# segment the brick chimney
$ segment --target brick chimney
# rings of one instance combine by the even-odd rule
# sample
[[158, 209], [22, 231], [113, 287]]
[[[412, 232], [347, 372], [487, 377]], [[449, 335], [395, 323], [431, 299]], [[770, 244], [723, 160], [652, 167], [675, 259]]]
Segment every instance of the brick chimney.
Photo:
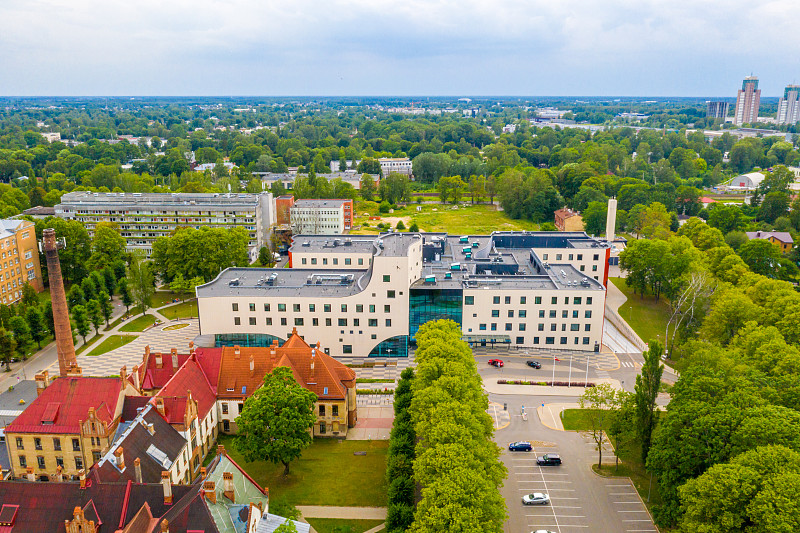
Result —
[[86, 486], [86, 473], [85, 469], [81, 469], [80, 471], [79, 469], [80, 488], [85, 490]]
[[221, 455], [225, 454], [225, 450], [224, 445], [218, 445], [217, 448], [217, 455]]
[[204, 481], [207, 475], [207, 471], [206, 467], [201, 467], [200, 470], [200, 479]]
[[123, 388], [126, 386], [127, 378], [128, 377], [126, 364], [125, 366], [124, 364], [120, 370], [120, 376]]
[[255, 359], [253, 354], [251, 352], [249, 359], [250, 377], [254, 376], [255, 370]]
[[65, 377], [70, 364], [77, 364], [67, 302], [58, 253], [58, 247], [54, 228], [47, 228], [43, 230], [42, 247], [46, 258], [54, 321], [54, 326], [60, 375]]
[[119, 470], [125, 470], [124, 455], [123, 448], [124, 447], [120, 446], [114, 451], [115, 463]]
[[140, 458], [136, 457], [134, 461], [135, 478], [136, 482], [137, 483], [141, 484], [143, 481], [141, 467], [141, 463]]
[[161, 369], [163, 366], [163, 358], [161, 353], [156, 353], [154, 354], [155, 358], [155, 362], [156, 366], [157, 369]]
[[236, 360], [240, 359], [241, 351], [240, 346], [236, 345], [234, 347], [234, 352], [235, 358]]
[[165, 418], [165, 408], [163, 398], [159, 397], [156, 397], [155, 401], [156, 405], [156, 408], [163, 418], [164, 416]]
[[173, 370], [177, 370], [179, 365], [178, 364], [178, 358], [177, 349], [172, 347], [171, 352], [171, 357]]
[[162, 521], [160, 528], [161, 533], [169, 533], [169, 524], [167, 520], [166, 519]]
[[32, 482], [36, 480], [33, 467], [30, 466], [26, 468], [26, 478], [27, 480]]
[[37, 396], [41, 394], [50, 384], [50, 378], [49, 373], [46, 369], [40, 373], [35, 375], [35, 379], [37, 390]]
[[194, 354], [195, 350], [195, 346], [192, 340], [189, 343], [189, 352], [190, 354]]
[[64, 481], [63, 472], [63, 467], [59, 465], [56, 469], [56, 481], [58, 482], [62, 482]]
[[223, 493], [231, 502], [235, 503], [235, 496], [234, 489], [233, 474], [229, 472], [223, 472]]
[[[170, 473], [167, 471], [162, 471], [161, 476], [161, 483], [163, 488], [164, 500], [164, 505], [172, 505], [173, 499], [171, 490], [171, 486]], [[162, 530], [163, 532], [163, 525]]]
[[141, 393], [140, 382], [139, 370], [139, 366], [134, 366], [132, 370], [133, 384], [136, 390]]
[[215, 481], [204, 481], [203, 485], [203, 489], [206, 497], [211, 503], [216, 503]]

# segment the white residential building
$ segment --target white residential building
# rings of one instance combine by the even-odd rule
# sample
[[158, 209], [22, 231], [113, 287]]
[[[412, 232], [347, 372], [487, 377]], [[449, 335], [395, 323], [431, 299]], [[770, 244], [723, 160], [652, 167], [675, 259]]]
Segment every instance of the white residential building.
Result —
[[800, 86], [796, 85], [790, 85], [785, 88], [784, 95], [779, 100], [776, 123], [781, 124], [795, 125], [800, 120], [800, 91]]
[[293, 234], [309, 233], [325, 235], [333, 235], [343, 233], [351, 228], [352, 223], [353, 201], [346, 199], [302, 199], [296, 201], [290, 208], [290, 224]]
[[379, 162], [381, 169], [382, 177], [384, 178], [388, 177], [390, 173], [397, 173], [404, 174], [409, 176], [413, 175], [412, 162], [409, 158], [379, 158]]

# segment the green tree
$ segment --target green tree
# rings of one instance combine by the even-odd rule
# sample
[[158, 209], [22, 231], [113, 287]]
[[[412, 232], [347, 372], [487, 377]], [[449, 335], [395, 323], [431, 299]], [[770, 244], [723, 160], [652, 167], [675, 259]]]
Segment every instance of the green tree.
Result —
[[38, 296], [36, 291], [29, 283], [25, 283], [22, 288], [22, 297], [21, 302], [24, 307], [34, 306], [38, 304]]
[[587, 233], [591, 235], [603, 235], [606, 230], [607, 204], [600, 202], [590, 202], [584, 210], [582, 214], [582, 219], [584, 224], [584, 228]]
[[188, 293], [188, 284], [186, 279], [184, 279], [183, 275], [179, 273], [173, 279], [170, 283], [170, 289], [173, 294], [177, 294], [183, 302], [186, 291]]
[[237, 418], [238, 434], [234, 444], [248, 461], [267, 460], [275, 464], [280, 463], [284, 465], [284, 476], [288, 476], [290, 462], [300, 457], [302, 451], [312, 443], [311, 431], [316, 420], [314, 406], [317, 399], [316, 395], [296, 382], [290, 369], [286, 367], [278, 367], [264, 377], [264, 384], [246, 400], [241, 414]]
[[107, 328], [109, 325], [110, 318], [113, 312], [113, 308], [110, 296], [104, 289], [98, 295], [98, 299], [99, 309], [102, 316], [106, 323]]
[[657, 421], [656, 411], [657, 407], [656, 401], [659, 390], [664, 367], [661, 363], [661, 357], [663, 353], [663, 346], [658, 340], [650, 340], [649, 349], [643, 352], [644, 363], [640, 374], [636, 376], [634, 399], [637, 425], [641, 442], [642, 456], [642, 462], [645, 463], [651, 446], [652, 435]]
[[740, 246], [738, 253], [741, 258], [750, 268], [753, 272], [770, 277], [776, 277], [781, 265], [781, 254], [778, 246], [765, 239], [751, 239]]
[[84, 345], [86, 342], [86, 336], [90, 330], [90, 323], [86, 308], [79, 304], [72, 309], [73, 321], [78, 334], [83, 338]]
[[770, 223], [774, 223], [776, 219], [787, 214], [791, 199], [787, 193], [783, 192], [774, 191], [766, 194], [759, 208], [759, 218]]
[[10, 365], [11, 361], [14, 356], [17, 344], [12, 335], [4, 329], [0, 329], [0, 360], [6, 367], [6, 371], [10, 371]]
[[186, 279], [199, 276], [208, 281], [215, 277], [226, 268], [234, 266], [247, 266], [249, 262], [248, 248], [249, 236], [246, 230], [241, 227], [227, 229], [219, 228], [201, 227], [201, 229], [185, 228], [178, 229], [169, 237], [162, 237], [156, 240], [153, 245], [152, 259], [155, 270], [163, 280], [170, 281], [179, 273]]
[[412, 232], [419, 232], [420, 230], [418, 225], [415, 221], [413, 222], [412, 222], [409, 228], [409, 231]]
[[115, 294], [117, 281], [116, 276], [114, 270], [111, 266], [108, 266], [103, 269], [101, 273], [103, 277], [105, 289], [108, 294], [111, 295]]
[[70, 307], [71, 308], [78, 305], [83, 305], [85, 302], [85, 296], [80, 284], [75, 284], [71, 286], [71, 287], [67, 295], [67, 299]]
[[98, 288], [95, 283], [93, 278], [91, 276], [87, 276], [81, 281], [80, 285], [84, 295], [86, 301], [93, 299], [95, 299], [98, 291]]
[[718, 229], [724, 234], [734, 231], [742, 231], [746, 224], [745, 216], [741, 208], [737, 206], [729, 205], [713, 204], [709, 211], [708, 225]]
[[393, 172], [387, 177], [381, 180], [378, 187], [378, 193], [381, 200], [386, 201], [392, 204], [407, 200], [409, 196], [410, 188], [408, 177], [404, 174], [396, 173]]
[[103, 318], [99, 302], [96, 300], [91, 300], [87, 302], [86, 309], [90, 321], [94, 326], [97, 334], [99, 334], [99, 328], [102, 323]]
[[30, 306], [27, 310], [25, 316], [32, 340], [37, 343], [37, 347], [41, 350], [41, 341], [46, 337], [47, 329], [45, 326], [44, 316], [37, 306]]
[[607, 383], [603, 383], [594, 387], [587, 388], [579, 398], [578, 402], [581, 408], [586, 410], [589, 428], [586, 432], [592, 439], [598, 452], [598, 468], [602, 463], [602, 453], [606, 430], [610, 427], [616, 411], [620, 408], [624, 399], [623, 391], [616, 390]]
[[374, 178], [368, 174], [363, 174], [360, 181], [360, 188], [359, 193], [364, 201], [372, 201], [377, 193], [377, 187]]
[[151, 305], [151, 300], [155, 290], [155, 279], [152, 270], [151, 263], [145, 261], [139, 256], [135, 254], [131, 256], [127, 279], [130, 284], [130, 291], [133, 299], [143, 316]]
[[92, 253], [87, 264], [88, 268], [92, 270], [100, 270], [112, 264], [116, 261], [124, 258], [126, 247], [126, 240], [121, 234], [116, 223], [103, 222], [99, 222], [94, 229], [94, 236], [92, 240]]
[[126, 315], [129, 311], [130, 307], [134, 301], [129, 287], [127, 278], [122, 277], [118, 282], [118, 288], [121, 300], [123, 304], [126, 308]]
[[9, 320], [10, 328], [17, 343], [18, 354], [23, 355], [27, 346], [31, 340], [31, 336], [30, 329], [26, 320], [20, 316], [14, 316]]

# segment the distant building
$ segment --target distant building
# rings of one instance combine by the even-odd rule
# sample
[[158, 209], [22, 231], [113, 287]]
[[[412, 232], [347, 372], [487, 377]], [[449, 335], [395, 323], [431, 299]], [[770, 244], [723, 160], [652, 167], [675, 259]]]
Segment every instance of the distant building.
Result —
[[291, 222], [291, 209], [294, 205], [295, 201], [293, 195], [283, 195], [275, 199], [276, 207], [276, 221], [278, 225], [289, 225]]
[[516, 132], [517, 125], [515, 124], [507, 124], [502, 128], [502, 132], [505, 133], [511, 134]]
[[568, 208], [563, 208], [556, 211], [554, 222], [557, 230], [570, 232], [577, 231], [584, 231], [584, 225], [580, 213]]
[[783, 124], [793, 125], [800, 121], [800, 102], [798, 102], [800, 95], [800, 85], [788, 85], [785, 89], [783, 97], [779, 99], [776, 123]]
[[618, 118], [628, 121], [646, 121], [650, 116], [645, 114], [639, 113], [625, 112], [617, 115], [617, 119]]
[[22, 212], [22, 215], [29, 216], [35, 219], [43, 219], [51, 216], [55, 216], [55, 208], [46, 206], [36, 206], [31, 208], [27, 209]]
[[758, 77], [754, 76], [750, 76], [743, 79], [742, 88], [738, 91], [733, 123], [738, 126], [747, 123], [753, 124], [757, 122], [760, 103], [760, 99], [761, 91], [758, 87]]
[[732, 178], [730, 186], [751, 190], [756, 189], [765, 178], [764, 174], [760, 172], [750, 172], [752, 173], [743, 174]]
[[332, 235], [344, 233], [352, 228], [353, 208], [353, 201], [349, 199], [302, 199], [295, 201], [290, 210], [290, 223], [293, 233], [298, 234], [308, 233], [322, 235]]
[[22, 299], [22, 288], [26, 283], [31, 285], [38, 293], [44, 290], [34, 224], [26, 220], [20, 220], [0, 219], [0, 281], [0, 300], [4, 304], [12, 304]]
[[728, 114], [729, 106], [729, 102], [721, 101], [707, 101], [707, 118], [720, 119], [724, 121]]
[[788, 253], [793, 248], [793, 239], [790, 233], [786, 232], [772, 232], [759, 231], [755, 232], [745, 232], [749, 240], [758, 239], [768, 240], [770, 242], [780, 247], [782, 253]]
[[[332, 173], [339, 172], [340, 170], [340, 160], [332, 160], [330, 163], [330, 169]], [[358, 165], [361, 161], [359, 160], [346, 160], [346, 170], [350, 169], [355, 170]]]
[[568, 110], [560, 110], [556, 108], [548, 107], [537, 109], [536, 113], [539, 118], [544, 119], [561, 119], [568, 113], [572, 112]]
[[56, 142], [61, 140], [61, 134], [58, 132], [54, 132], [52, 133], [41, 133], [41, 134], [48, 142], [49, 143]]
[[381, 169], [382, 177], [385, 178], [391, 173], [397, 173], [404, 174], [409, 176], [413, 175], [412, 162], [409, 158], [379, 158], [379, 162]]

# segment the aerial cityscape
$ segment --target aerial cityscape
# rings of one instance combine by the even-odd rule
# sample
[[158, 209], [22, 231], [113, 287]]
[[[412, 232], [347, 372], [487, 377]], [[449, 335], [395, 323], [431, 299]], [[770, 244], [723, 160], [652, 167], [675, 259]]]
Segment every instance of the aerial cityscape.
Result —
[[800, 7], [781, 0], [769, 3], [559, 4], [500, 0], [495, 4], [317, 2], [143, 5], [133, 9], [86, 0], [70, 6], [49, 1], [2, 7], [0, 103], [0, 533], [513, 533], [800, 532], [800, 86], [790, 50], [796, 50]]

